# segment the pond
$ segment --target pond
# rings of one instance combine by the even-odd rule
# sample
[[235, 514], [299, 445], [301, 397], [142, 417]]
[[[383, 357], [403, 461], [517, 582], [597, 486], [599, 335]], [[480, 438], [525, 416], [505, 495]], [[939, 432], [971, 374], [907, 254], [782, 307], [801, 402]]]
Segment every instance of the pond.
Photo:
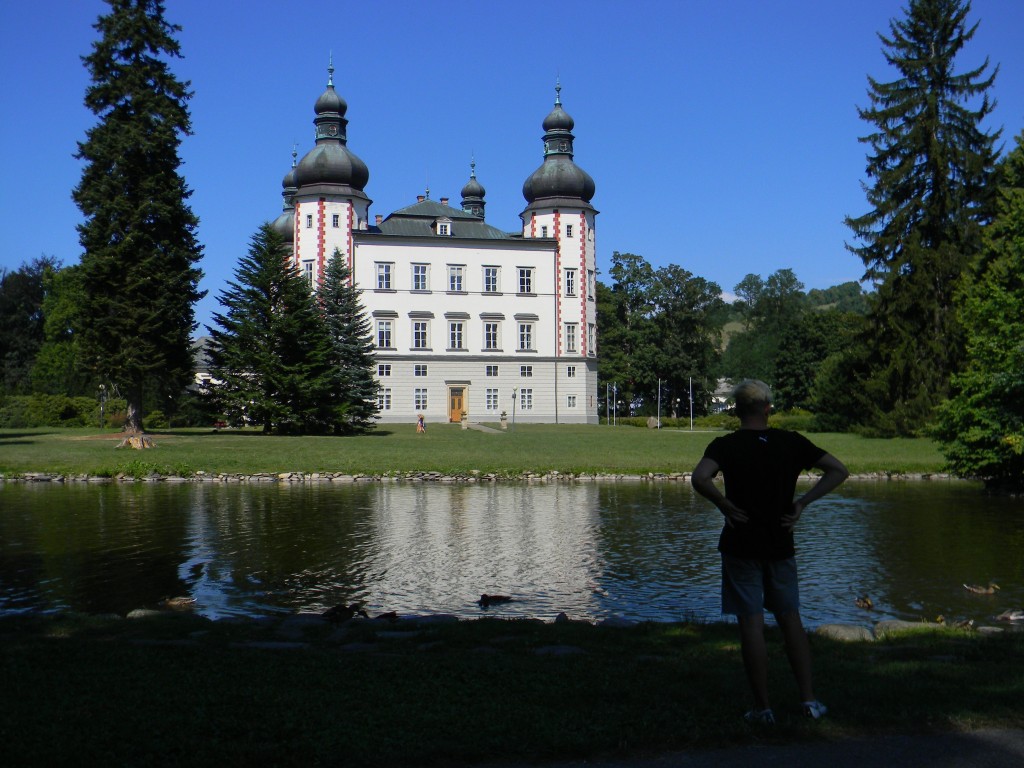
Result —
[[[377, 482], [353, 484], [170, 484], [0, 483], [0, 613], [67, 610], [123, 614], [173, 596], [193, 597], [199, 613], [212, 618], [323, 610], [338, 604], [365, 600], [368, 613], [449, 613], [464, 617], [487, 615], [601, 619], [610, 616], [644, 620], [719, 619], [719, 558], [716, 547], [722, 517], [685, 482], [450, 484]], [[934, 620], [938, 616], [983, 622], [1009, 608], [1024, 608], [1024, 501], [986, 497], [975, 484], [947, 481], [851, 481], [807, 510], [797, 532], [804, 617], [809, 626], [838, 621], [865, 624], [883, 618]], [[484, 610], [475, 603], [482, 593], [511, 595], [515, 601]], [[999, 584], [994, 595], [971, 594], [963, 584]], [[857, 608], [855, 598], [870, 595], [875, 610]]]

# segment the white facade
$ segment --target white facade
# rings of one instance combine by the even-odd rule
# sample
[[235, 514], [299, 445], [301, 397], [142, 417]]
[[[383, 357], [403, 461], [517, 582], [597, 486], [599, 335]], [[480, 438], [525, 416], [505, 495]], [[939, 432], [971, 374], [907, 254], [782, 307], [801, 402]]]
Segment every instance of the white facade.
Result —
[[[421, 196], [415, 204], [368, 224], [370, 201], [363, 193], [367, 167], [345, 147], [345, 104], [330, 85], [317, 104], [317, 145], [285, 179], [286, 213], [278, 220], [292, 245], [295, 263], [315, 287], [334, 253], [346, 260], [371, 323], [376, 353], [380, 421], [413, 423], [421, 413], [428, 423], [456, 421], [497, 422], [503, 413], [510, 422], [559, 423], [598, 423], [597, 405], [595, 212], [587, 199], [559, 196], [532, 201], [522, 215], [522, 232], [506, 233], [484, 222], [483, 190], [472, 173], [459, 208]], [[556, 98], [556, 114], [571, 124]]]
[[566, 295], [566, 279], [561, 275], [558, 243], [550, 239], [459, 240], [441, 235], [432, 241], [366, 232], [354, 236], [353, 276], [372, 324], [377, 353], [382, 421], [411, 421], [421, 412], [428, 421], [458, 421], [463, 410], [471, 421], [497, 421], [502, 413], [521, 422], [568, 423], [596, 422], [596, 356], [581, 319], [595, 318], [593, 296], [585, 293], [574, 261]]

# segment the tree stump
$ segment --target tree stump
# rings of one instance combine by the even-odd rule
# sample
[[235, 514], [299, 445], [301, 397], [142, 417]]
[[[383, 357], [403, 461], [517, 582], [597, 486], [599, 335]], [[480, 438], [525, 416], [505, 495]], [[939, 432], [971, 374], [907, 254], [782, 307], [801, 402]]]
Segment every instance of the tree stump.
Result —
[[156, 445], [148, 435], [140, 432], [128, 434], [115, 448], [131, 448], [140, 450], [157, 447]]

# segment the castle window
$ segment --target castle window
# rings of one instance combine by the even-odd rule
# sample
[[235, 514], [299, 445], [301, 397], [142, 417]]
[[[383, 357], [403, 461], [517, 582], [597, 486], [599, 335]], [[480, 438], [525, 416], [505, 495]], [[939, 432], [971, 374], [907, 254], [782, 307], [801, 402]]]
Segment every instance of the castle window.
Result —
[[393, 327], [392, 321], [388, 320], [378, 320], [377, 325], [377, 347], [384, 349], [393, 347], [392, 341]]
[[464, 273], [465, 267], [461, 265], [449, 265], [448, 269], [449, 277], [449, 292], [464, 292]]
[[427, 321], [413, 321], [413, 349], [425, 349], [429, 348], [429, 339], [428, 335], [429, 325]]
[[429, 284], [428, 277], [429, 279], [428, 264], [412, 264], [412, 290], [417, 291], [427, 291]]
[[376, 290], [392, 290], [392, 270], [393, 264], [388, 262], [376, 262], [377, 279]]
[[528, 267], [520, 267], [518, 271], [519, 273], [519, 294], [529, 294], [533, 293], [533, 269]]
[[460, 321], [454, 321], [449, 323], [449, 349], [458, 350], [464, 349], [464, 324]]
[[340, 228], [340, 214], [332, 214], [332, 224], [333, 228]]
[[533, 333], [534, 327], [533, 323], [519, 323], [519, 344], [518, 349], [521, 351], [533, 351]]
[[567, 353], [576, 353], [578, 350], [578, 323], [565, 323], [565, 349]]
[[491, 351], [500, 350], [499, 329], [499, 323], [495, 322], [484, 322], [484, 349]]
[[566, 227], [566, 237], [568, 238], [572, 238], [573, 236], [573, 225], [571, 224], [567, 224]]
[[483, 289], [485, 293], [497, 293], [499, 290], [499, 267], [493, 266], [485, 266], [483, 269], [484, 287]]
[[520, 410], [531, 410], [533, 406], [533, 392], [532, 388], [520, 388]]
[[575, 297], [577, 294], [577, 269], [566, 269], [564, 272], [564, 294], [568, 297]]

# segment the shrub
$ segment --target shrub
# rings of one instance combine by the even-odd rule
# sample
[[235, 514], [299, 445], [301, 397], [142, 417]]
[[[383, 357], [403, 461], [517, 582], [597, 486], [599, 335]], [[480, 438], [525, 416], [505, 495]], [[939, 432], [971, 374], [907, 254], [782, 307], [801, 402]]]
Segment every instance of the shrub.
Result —
[[169, 422], [167, 416], [160, 410], [153, 410], [144, 417], [143, 422], [143, 428], [147, 430], [152, 429], [165, 429], [169, 427]]

